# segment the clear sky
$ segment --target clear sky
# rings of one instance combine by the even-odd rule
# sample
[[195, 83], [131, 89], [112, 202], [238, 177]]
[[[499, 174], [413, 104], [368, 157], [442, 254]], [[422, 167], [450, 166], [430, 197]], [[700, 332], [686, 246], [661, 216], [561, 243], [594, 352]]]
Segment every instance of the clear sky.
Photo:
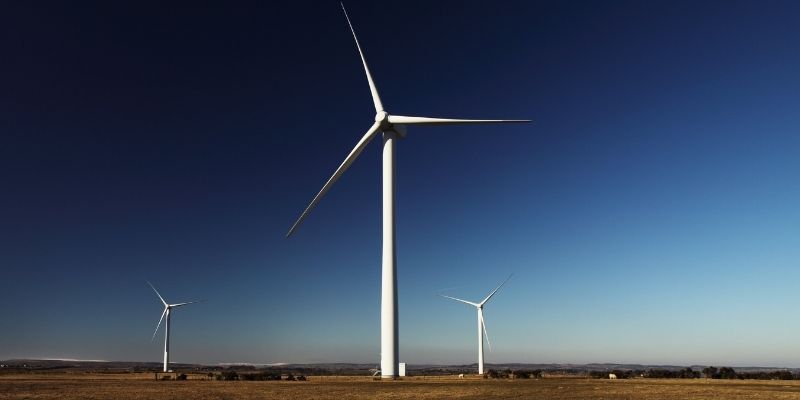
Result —
[[[397, 147], [398, 263], [401, 361], [413, 363], [467, 363], [476, 362], [476, 316], [473, 308], [437, 297], [438, 293], [478, 300], [513, 271], [515, 275], [485, 309], [493, 349], [486, 362], [612, 362], [800, 366], [800, 321], [795, 316], [800, 296], [800, 50], [800, 3], [794, 1], [346, 2], [387, 111], [398, 114], [474, 118], [531, 118], [530, 125], [416, 128]], [[374, 111], [357, 52], [338, 1], [285, 4], [250, 3], [174, 6], [155, 3], [4, 3], [0, 13], [0, 358], [31, 357], [158, 361], [164, 336], [149, 342], [162, 308], [144, 279], [150, 279], [169, 301], [209, 300], [174, 312], [172, 356], [175, 362], [375, 362], [379, 361], [380, 203], [380, 146], [373, 142], [291, 239], [283, 238], [289, 227], [372, 122]]]

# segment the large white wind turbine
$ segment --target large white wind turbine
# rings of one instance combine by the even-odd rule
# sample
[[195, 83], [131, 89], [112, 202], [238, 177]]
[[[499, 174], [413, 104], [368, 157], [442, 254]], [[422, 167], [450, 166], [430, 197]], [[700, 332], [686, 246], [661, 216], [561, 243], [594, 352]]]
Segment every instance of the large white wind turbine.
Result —
[[163, 298], [152, 284], [148, 280], [148, 283], [155, 292], [163, 304], [164, 308], [160, 319], [151, 339], [151, 343], [160, 327], [161, 322], [166, 318], [165, 325], [165, 338], [164, 351], [163, 372], [169, 372], [169, 335], [170, 319], [171, 309], [199, 302], [201, 301], [193, 301], [174, 304], [168, 304]]
[[313, 209], [371, 141], [381, 132], [383, 142], [382, 159], [383, 203], [381, 321], [381, 373], [384, 378], [392, 378], [397, 376], [399, 359], [396, 269], [395, 240], [395, 141], [406, 136], [406, 126], [414, 125], [501, 123], [529, 122], [529, 120], [474, 120], [391, 115], [385, 110], [361, 48], [343, 4], [342, 6], [348, 23], [354, 38], [365, 71], [376, 113], [373, 124], [362, 137], [296, 221], [287, 233], [287, 237], [293, 234]]
[[511, 274], [504, 282], [488, 295], [483, 301], [476, 303], [461, 299], [444, 295], [440, 295], [443, 297], [458, 301], [476, 307], [478, 318], [478, 373], [482, 376], [484, 373], [484, 351], [483, 347], [484, 335], [485, 333], [486, 341], [491, 351], [491, 345], [485, 325], [485, 321], [483, 315], [483, 308], [487, 301], [510, 279]]

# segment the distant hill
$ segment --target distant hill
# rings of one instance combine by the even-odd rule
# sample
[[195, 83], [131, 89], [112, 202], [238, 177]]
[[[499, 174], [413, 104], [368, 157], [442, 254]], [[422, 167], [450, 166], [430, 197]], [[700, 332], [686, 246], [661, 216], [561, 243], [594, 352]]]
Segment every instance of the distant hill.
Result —
[[[143, 362], [123, 361], [44, 359], [12, 359], [0, 361], [0, 371], [36, 371], [63, 370], [109, 372], [137, 372], [160, 371], [162, 362]], [[377, 368], [377, 364], [351, 363], [280, 364], [261, 364], [239, 363], [203, 364], [170, 363], [171, 368], [177, 371], [211, 371], [232, 370], [243, 371], [252, 370], [295, 371], [309, 375], [369, 375]], [[561, 373], [571, 375], [579, 375], [594, 371], [609, 371], [613, 370], [634, 371], [643, 371], [654, 369], [677, 371], [689, 367], [696, 371], [701, 371], [706, 365], [692, 365], [688, 366], [602, 363], [579, 364], [499, 363], [497, 364], [486, 364], [486, 369], [503, 370], [540, 370], [550, 373]], [[473, 373], [478, 369], [475, 363], [458, 365], [416, 364], [408, 364], [407, 370], [410, 375], [440, 375], [464, 373]], [[753, 366], [751, 367], [732, 367], [738, 372], [767, 372], [788, 370], [794, 373], [800, 372], [800, 368], [760, 367]]]

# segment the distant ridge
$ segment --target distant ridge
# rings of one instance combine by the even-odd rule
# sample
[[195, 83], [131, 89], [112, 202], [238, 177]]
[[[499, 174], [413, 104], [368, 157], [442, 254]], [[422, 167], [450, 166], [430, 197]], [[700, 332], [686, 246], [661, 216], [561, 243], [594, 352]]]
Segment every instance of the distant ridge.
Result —
[[[363, 373], [368, 374], [370, 369], [376, 368], [377, 363], [266, 363], [229, 362], [211, 364], [173, 363], [174, 369], [193, 370], [213, 370], [226, 368], [302, 370], [309, 374], [319, 373], [342, 374], [351, 375]], [[144, 370], [159, 369], [163, 364], [159, 361], [146, 362], [69, 359], [60, 358], [45, 359], [16, 359], [0, 360], [0, 364], [5, 368], [21, 368], [35, 370], [57, 369], [116, 370]], [[709, 365], [633, 364], [603, 363], [575, 364], [568, 363], [486, 363], [487, 369], [502, 370], [542, 370], [552, 372], [578, 373], [596, 371], [625, 370], [644, 370], [655, 369], [676, 371], [689, 367], [696, 371], [700, 371]], [[477, 363], [470, 364], [411, 364], [407, 366], [408, 371], [415, 371], [419, 374], [441, 374], [477, 371]], [[800, 372], [800, 368], [748, 366], [731, 366], [738, 372], [765, 372], [789, 370], [795, 373]], [[716, 367], [729, 366], [715, 363]]]

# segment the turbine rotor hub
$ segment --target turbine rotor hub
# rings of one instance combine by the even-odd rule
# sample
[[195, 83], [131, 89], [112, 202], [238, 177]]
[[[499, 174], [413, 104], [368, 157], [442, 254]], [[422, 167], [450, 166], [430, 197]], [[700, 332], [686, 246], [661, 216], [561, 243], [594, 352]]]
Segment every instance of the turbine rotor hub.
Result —
[[379, 123], [381, 128], [382, 129], [387, 129], [391, 127], [388, 120], [389, 114], [384, 111], [380, 111], [376, 113], [375, 118], [375, 122]]

